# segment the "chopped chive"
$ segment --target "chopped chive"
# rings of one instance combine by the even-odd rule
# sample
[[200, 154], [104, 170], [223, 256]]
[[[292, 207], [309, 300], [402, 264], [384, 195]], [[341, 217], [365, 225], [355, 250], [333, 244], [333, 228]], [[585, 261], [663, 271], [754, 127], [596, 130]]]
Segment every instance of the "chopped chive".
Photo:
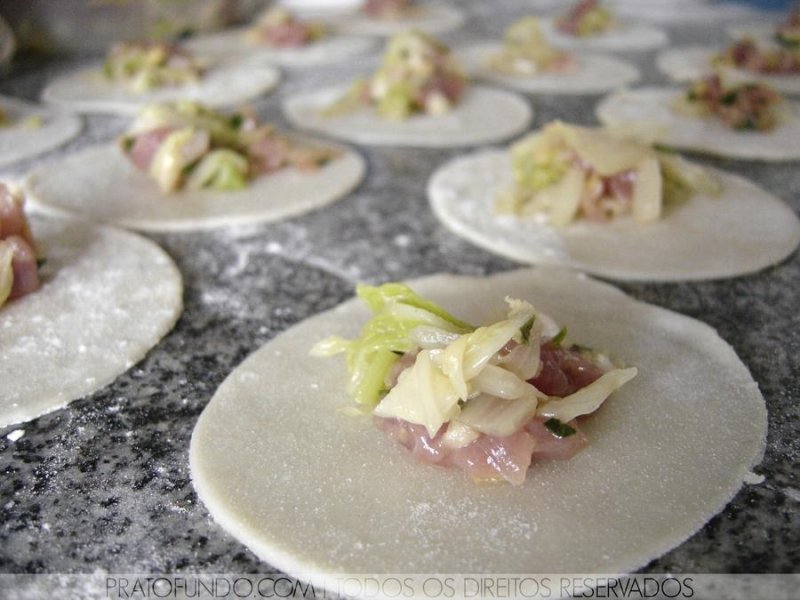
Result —
[[524, 343], [529, 343], [529, 339], [530, 333], [536, 318], [534, 314], [520, 329], [520, 332]]
[[244, 117], [240, 114], [237, 113], [230, 116], [229, 121], [230, 126], [235, 129], [239, 129], [242, 125], [244, 121]]
[[553, 435], [559, 438], [563, 438], [568, 437], [576, 433], [575, 429], [567, 424], [563, 423], [559, 420], [555, 418], [551, 418], [545, 422], [544, 425]]
[[737, 99], [737, 94], [738, 90], [731, 90], [723, 95], [720, 100], [722, 105], [729, 106], [735, 103]]
[[567, 329], [564, 325], [560, 330], [556, 336], [552, 338], [551, 342], [556, 345], [561, 345], [565, 338], [567, 334]]

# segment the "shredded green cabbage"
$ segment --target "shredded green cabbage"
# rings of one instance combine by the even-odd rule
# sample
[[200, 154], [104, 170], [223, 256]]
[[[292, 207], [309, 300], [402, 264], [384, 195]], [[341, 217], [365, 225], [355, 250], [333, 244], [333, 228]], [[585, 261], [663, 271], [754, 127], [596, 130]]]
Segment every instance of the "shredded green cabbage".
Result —
[[223, 191], [230, 191], [243, 189], [247, 186], [249, 166], [246, 158], [239, 153], [228, 149], [217, 149], [207, 153], [193, 169], [186, 182], [186, 187], [190, 189], [208, 188]]
[[397, 283], [390, 283], [379, 286], [358, 285], [357, 294], [374, 314], [361, 331], [360, 337], [354, 340], [346, 340], [336, 337], [325, 339], [315, 345], [311, 352], [315, 356], [328, 356], [342, 352], [346, 353], [349, 376], [347, 391], [357, 403], [372, 406], [377, 405], [384, 391], [386, 376], [399, 355], [416, 350], [417, 344], [410, 333], [419, 326], [431, 327], [451, 333], [461, 334], [474, 330], [471, 325], [456, 318], [434, 302], [422, 298], [406, 285]]

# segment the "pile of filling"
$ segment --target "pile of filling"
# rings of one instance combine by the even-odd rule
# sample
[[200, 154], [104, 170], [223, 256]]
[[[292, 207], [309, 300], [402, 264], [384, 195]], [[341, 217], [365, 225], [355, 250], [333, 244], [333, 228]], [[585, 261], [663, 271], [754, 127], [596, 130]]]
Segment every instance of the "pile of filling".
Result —
[[40, 287], [39, 273], [40, 257], [30, 226], [24, 211], [24, 199], [21, 193], [0, 182], [0, 307], [8, 301], [22, 297], [35, 291]]
[[785, 102], [780, 94], [768, 86], [756, 83], [748, 83], [731, 86], [726, 86], [719, 75], [710, 75], [691, 84], [686, 94], [678, 99], [674, 106], [677, 112], [694, 116], [715, 116], [724, 124], [735, 130], [764, 131], [773, 130], [785, 117]]
[[745, 38], [735, 42], [714, 58], [711, 63], [720, 66], [730, 66], [756, 73], [777, 75], [800, 74], [800, 48], [776, 47], [762, 48], [753, 39]]
[[362, 12], [371, 18], [383, 20], [392, 20], [412, 17], [417, 15], [419, 11], [419, 7], [414, 5], [412, 0], [366, 0], [361, 8]]
[[790, 12], [785, 20], [777, 26], [775, 33], [775, 40], [780, 44], [792, 48], [797, 48], [800, 44], [800, 7], [795, 7]]
[[534, 17], [527, 16], [512, 24], [506, 31], [502, 51], [488, 58], [488, 65], [490, 69], [507, 75], [518, 76], [528, 76], [543, 72], [556, 73], [563, 73], [574, 69], [575, 61], [570, 54], [556, 49], [548, 44], [541, 30], [538, 19]]
[[702, 168], [686, 161], [676, 154], [658, 151], [653, 146], [653, 132], [618, 129], [584, 128], [555, 121], [513, 145], [510, 150], [514, 181], [512, 187], [502, 191], [496, 199], [495, 208], [498, 213], [508, 213], [539, 218], [555, 226], [564, 226], [581, 217], [593, 221], [602, 222], [630, 214], [637, 223], [653, 222], [661, 216], [664, 203], [686, 199], [696, 192], [719, 194], [719, 183]]
[[129, 130], [121, 139], [121, 148], [137, 168], [148, 173], [165, 193], [183, 189], [209, 189], [227, 191], [244, 189], [253, 178], [292, 166], [302, 171], [313, 171], [337, 157], [339, 151], [326, 147], [316, 146], [291, 139], [268, 124], [262, 124], [252, 112], [244, 110], [231, 114], [220, 113], [195, 102], [184, 102], [151, 105], [140, 113]]
[[588, 37], [601, 34], [609, 30], [614, 24], [613, 16], [607, 8], [600, 6], [597, 0], [580, 0], [556, 20], [556, 28], [563, 34], [580, 37]]
[[123, 84], [136, 92], [144, 92], [163, 87], [185, 85], [195, 83], [200, 79], [203, 69], [196, 59], [185, 50], [165, 42], [152, 41], [142, 42], [120, 42], [111, 47], [103, 66], [104, 76], [110, 81]]
[[360, 285], [356, 292], [374, 314], [355, 341], [332, 337], [317, 343], [310, 353], [320, 357], [345, 352], [348, 370], [347, 392], [362, 408], [374, 415], [375, 424], [422, 462], [463, 469], [476, 481], [504, 481], [521, 485], [533, 460], [570, 458], [588, 443], [575, 420], [596, 411], [609, 395], [636, 375], [636, 368], [617, 369], [607, 355], [565, 342], [566, 331], [525, 301], [507, 298], [508, 314], [504, 320], [477, 328], [456, 318], [435, 303], [420, 297], [404, 284], [392, 283], [376, 287]]
[[345, 95], [323, 111], [324, 116], [336, 116], [350, 112], [364, 106], [374, 106], [379, 115], [387, 119], [402, 120], [418, 112], [435, 116], [447, 113], [461, 98], [466, 88], [466, 79], [461, 68], [450, 52], [449, 48], [432, 37], [419, 31], [411, 31], [396, 35], [389, 41], [379, 69], [369, 79], [356, 81]]
[[325, 28], [321, 23], [301, 20], [285, 8], [280, 6], [276, 6], [267, 10], [252, 28], [248, 30], [246, 35], [247, 39], [253, 43], [278, 48], [296, 48], [308, 45], [322, 38], [325, 34]]

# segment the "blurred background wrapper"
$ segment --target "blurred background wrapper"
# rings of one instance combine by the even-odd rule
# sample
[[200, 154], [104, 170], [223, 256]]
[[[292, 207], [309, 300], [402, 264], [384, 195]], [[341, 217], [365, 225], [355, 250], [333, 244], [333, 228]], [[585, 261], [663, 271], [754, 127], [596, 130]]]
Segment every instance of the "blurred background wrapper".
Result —
[[0, 13], [16, 34], [19, 48], [42, 51], [93, 54], [104, 53], [112, 43], [122, 40], [153, 39], [175, 39], [199, 32], [211, 31], [246, 21], [269, 5], [269, 0], [4, 0], [0, 5]]

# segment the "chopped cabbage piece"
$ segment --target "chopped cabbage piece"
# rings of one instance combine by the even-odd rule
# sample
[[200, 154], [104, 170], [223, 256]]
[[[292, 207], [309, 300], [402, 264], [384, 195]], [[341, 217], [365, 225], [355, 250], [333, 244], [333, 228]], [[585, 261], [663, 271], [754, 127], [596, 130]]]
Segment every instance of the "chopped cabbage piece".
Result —
[[[466, 425], [479, 432], [499, 437], [504, 437], [512, 435], [524, 427], [527, 422], [536, 414], [537, 402], [536, 396], [531, 393], [512, 400], [503, 399], [484, 394], [479, 395], [466, 403], [456, 418], [457, 422]], [[532, 388], [530, 384], [525, 384]]]
[[418, 354], [413, 367], [407, 369], [400, 374], [397, 383], [374, 409], [373, 414], [383, 418], [398, 418], [409, 422], [424, 425], [431, 437], [435, 436], [442, 425], [449, 421], [459, 413], [459, 396], [448, 377], [433, 363], [429, 350], [423, 350]]
[[462, 448], [472, 443], [480, 437], [480, 432], [458, 421], [454, 420], [448, 424], [447, 429], [444, 434], [442, 439], [444, 446], [453, 449]]
[[623, 369], [615, 369], [605, 373], [597, 380], [585, 387], [570, 395], [563, 398], [551, 398], [547, 401], [540, 404], [536, 412], [540, 416], [555, 418], [564, 423], [582, 415], [589, 414], [597, 410], [612, 393], [637, 375], [637, 368], [627, 368]]
[[242, 189], [247, 186], [249, 166], [246, 158], [240, 154], [228, 149], [217, 149], [207, 153], [193, 169], [186, 182], [186, 188], [191, 189], [209, 188], [216, 190], [233, 190]]
[[721, 186], [719, 180], [713, 176], [701, 166], [688, 161], [678, 154], [661, 152], [658, 155], [665, 186], [664, 194], [666, 200], [679, 200], [695, 192], [707, 194], [713, 196], [718, 196], [721, 192]]
[[207, 133], [189, 127], [172, 132], [164, 141], [158, 149], [152, 160], [150, 167], [150, 173], [162, 191], [169, 192], [179, 187], [185, 168], [207, 152], [210, 144], [210, 139]]
[[632, 205], [632, 216], [639, 223], [647, 223], [657, 221], [661, 214], [662, 202], [662, 177], [660, 164], [657, 156], [647, 156], [638, 165], [636, 171], [636, 177], [633, 188]]
[[450, 333], [460, 334], [474, 329], [470, 325], [454, 317], [435, 303], [421, 298], [405, 284], [390, 283], [376, 287], [361, 284], [357, 288], [357, 294], [367, 305], [374, 314], [364, 327], [359, 338], [348, 341], [337, 338], [330, 338], [317, 343], [311, 350], [312, 355], [327, 356], [340, 352], [346, 352], [349, 377], [347, 391], [357, 403], [375, 407], [385, 389], [385, 378], [400, 354], [415, 351], [418, 347], [410, 332], [422, 325], [431, 326]]
[[644, 157], [653, 154], [653, 149], [633, 138], [622, 138], [611, 135], [603, 129], [595, 129], [566, 125], [557, 121], [559, 131], [563, 137], [568, 147], [572, 150], [586, 163], [590, 165], [600, 176], [609, 176], [635, 167]]
[[14, 282], [14, 278], [12, 264], [15, 252], [13, 245], [0, 241], [0, 307], [4, 304], [10, 295]]

